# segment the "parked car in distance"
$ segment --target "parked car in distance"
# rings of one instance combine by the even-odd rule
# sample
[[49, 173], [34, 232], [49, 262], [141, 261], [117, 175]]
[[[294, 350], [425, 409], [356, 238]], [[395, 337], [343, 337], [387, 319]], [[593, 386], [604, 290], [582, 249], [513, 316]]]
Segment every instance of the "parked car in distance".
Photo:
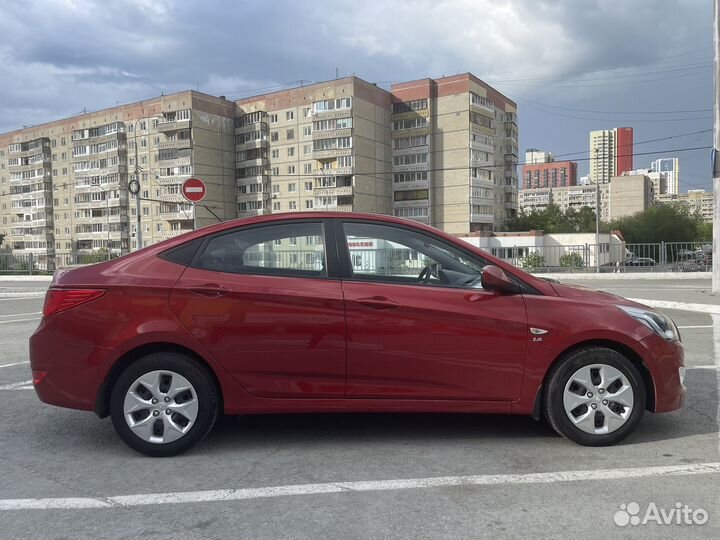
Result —
[[30, 339], [30, 358], [36, 395], [45, 403], [109, 415], [118, 434], [131, 448], [151, 456], [168, 456], [185, 451], [209, 433], [218, 415], [318, 412], [452, 412], [521, 414], [546, 419], [558, 433], [578, 444], [596, 446], [614, 444], [633, 432], [646, 410], [658, 413], [679, 409], [685, 397], [683, 345], [673, 320], [646, 306], [609, 294], [536, 278], [448, 234], [428, 226], [390, 216], [331, 212], [309, 212], [262, 216], [226, 222], [194, 231], [108, 262], [56, 272], [46, 296], [41, 323]]
[[655, 260], [651, 258], [647, 257], [632, 257], [624, 261], [624, 266], [655, 266], [656, 264]]

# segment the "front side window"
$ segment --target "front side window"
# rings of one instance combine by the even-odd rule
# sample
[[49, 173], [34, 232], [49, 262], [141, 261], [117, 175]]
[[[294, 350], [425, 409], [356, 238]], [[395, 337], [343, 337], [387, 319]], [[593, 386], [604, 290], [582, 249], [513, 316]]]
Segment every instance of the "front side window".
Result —
[[200, 268], [220, 272], [279, 275], [298, 277], [323, 277], [327, 276], [324, 236], [322, 223], [292, 223], [266, 226], [239, 230], [213, 237], [207, 244], [194, 265]]
[[406, 229], [392, 226], [363, 223], [344, 223], [343, 225], [352, 271], [353, 279], [409, 284], [481, 288], [479, 277], [486, 262], [479, 257], [467, 255], [462, 251], [447, 243], [429, 236]]

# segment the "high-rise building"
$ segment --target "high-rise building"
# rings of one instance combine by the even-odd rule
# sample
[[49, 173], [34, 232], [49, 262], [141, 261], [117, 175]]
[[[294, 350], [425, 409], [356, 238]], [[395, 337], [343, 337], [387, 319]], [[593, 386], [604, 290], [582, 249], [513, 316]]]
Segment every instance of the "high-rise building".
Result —
[[667, 193], [672, 194], [679, 194], [679, 179], [680, 175], [679, 158], [661, 158], [652, 162], [650, 167], [653, 172], [660, 172], [665, 173], [667, 180]]
[[639, 175], [627, 175], [620, 177], [615, 177], [611, 180], [609, 188], [609, 217], [610, 221], [620, 218], [629, 216], [646, 210], [653, 205], [655, 199], [652, 181], [645, 175], [641, 174]]
[[714, 194], [712, 191], [707, 192], [702, 189], [696, 189], [690, 190], [686, 193], [679, 193], [673, 194], [669, 193], [656, 195], [656, 201], [660, 204], [671, 204], [678, 203], [687, 206], [691, 214], [698, 214], [706, 222], [713, 222]]
[[572, 209], [577, 211], [586, 206], [594, 210], [597, 206], [597, 195], [599, 190], [600, 198], [600, 217], [602, 221], [609, 221], [609, 183], [598, 185], [579, 185], [564, 187], [551, 187], [519, 190], [519, 205], [521, 211], [526, 212], [541, 211], [552, 205], [559, 207], [563, 212]]
[[621, 175], [625, 172], [633, 169], [633, 129], [628, 127], [605, 130], [590, 131], [590, 153], [589, 157], [590, 169], [589, 177], [591, 182], [608, 183], [612, 177]]
[[573, 186], [577, 184], [577, 163], [572, 161], [561, 161], [557, 162], [551, 161], [552, 162], [537, 164], [525, 164], [522, 168], [522, 189], [528, 189], [546, 187], [562, 187]]
[[554, 161], [553, 154], [542, 150], [534, 149], [527, 149], [525, 155], [525, 164], [539, 164], [548, 163]]
[[[397, 84], [389, 92], [355, 76], [232, 101], [191, 90], [0, 134], [0, 234], [6, 234], [3, 249], [31, 256], [42, 269], [82, 261], [102, 253], [123, 254], [135, 248], [140, 235], [144, 246], [220, 220], [274, 212], [325, 210], [346, 210], [389, 213], [422, 221], [455, 233], [501, 229], [506, 218], [515, 214], [517, 207], [517, 114], [515, 104], [471, 74]], [[181, 183], [192, 176], [202, 178], [209, 188], [205, 199], [197, 205], [188, 204], [181, 195]], [[141, 188], [138, 195], [130, 194], [129, 183], [137, 175]]]
[[392, 85], [393, 195], [393, 211], [396, 216], [412, 218], [456, 234], [502, 229], [506, 218], [516, 215], [518, 182], [517, 174], [518, 146], [517, 108], [513, 102], [473, 75], [465, 74], [439, 79], [425, 79]]

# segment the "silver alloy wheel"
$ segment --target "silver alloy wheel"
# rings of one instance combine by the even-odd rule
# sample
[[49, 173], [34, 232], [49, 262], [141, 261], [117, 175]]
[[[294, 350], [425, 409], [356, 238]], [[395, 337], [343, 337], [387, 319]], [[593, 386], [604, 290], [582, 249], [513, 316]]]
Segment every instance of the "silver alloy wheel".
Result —
[[139, 438], [150, 443], [161, 444], [173, 442], [188, 433], [196, 421], [198, 413], [198, 400], [194, 387], [186, 378], [173, 371], [163, 370], [155, 370], [147, 373], [135, 380], [126, 393], [123, 408], [124, 416], [128, 426]]
[[626, 375], [616, 368], [606, 364], [591, 364], [578, 369], [569, 379], [564, 389], [563, 398], [564, 408], [567, 416], [574, 425], [586, 433], [600, 435], [612, 433], [624, 425], [632, 413], [634, 402], [634, 391]]

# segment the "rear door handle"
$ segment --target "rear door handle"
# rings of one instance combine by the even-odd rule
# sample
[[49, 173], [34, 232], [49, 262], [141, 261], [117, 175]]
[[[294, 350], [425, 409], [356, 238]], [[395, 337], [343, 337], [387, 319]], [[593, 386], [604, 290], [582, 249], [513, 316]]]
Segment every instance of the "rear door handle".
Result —
[[191, 293], [202, 296], [211, 297], [218, 297], [223, 295], [229, 292], [229, 290], [215, 284], [207, 284], [200, 287], [192, 287], [189, 289]]
[[375, 309], [381, 310], [394, 309], [399, 307], [399, 304], [385, 297], [377, 296], [378, 297], [362, 298], [357, 300], [357, 303]]

